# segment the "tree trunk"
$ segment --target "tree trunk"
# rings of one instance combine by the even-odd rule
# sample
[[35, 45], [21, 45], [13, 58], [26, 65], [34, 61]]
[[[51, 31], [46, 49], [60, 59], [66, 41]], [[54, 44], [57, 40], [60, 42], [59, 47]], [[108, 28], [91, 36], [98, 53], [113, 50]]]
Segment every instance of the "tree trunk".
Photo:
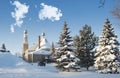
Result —
[[88, 66], [86, 67], [87, 71], [89, 71], [89, 67]]

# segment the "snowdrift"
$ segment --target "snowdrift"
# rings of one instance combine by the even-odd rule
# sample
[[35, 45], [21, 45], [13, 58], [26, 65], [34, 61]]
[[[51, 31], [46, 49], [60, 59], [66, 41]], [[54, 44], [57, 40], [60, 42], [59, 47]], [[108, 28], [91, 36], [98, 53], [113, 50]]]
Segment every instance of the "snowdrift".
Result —
[[9, 68], [14, 67], [12, 68], [18, 67], [20, 67], [23, 66], [21, 67], [28, 66], [30, 65], [23, 60], [21, 59], [23, 58], [19, 58], [13, 55], [9, 52], [3, 52], [5, 53], [0, 52], [0, 68], [4, 68], [2, 67], [6, 68], [7, 66], [7, 68], [11, 67]]

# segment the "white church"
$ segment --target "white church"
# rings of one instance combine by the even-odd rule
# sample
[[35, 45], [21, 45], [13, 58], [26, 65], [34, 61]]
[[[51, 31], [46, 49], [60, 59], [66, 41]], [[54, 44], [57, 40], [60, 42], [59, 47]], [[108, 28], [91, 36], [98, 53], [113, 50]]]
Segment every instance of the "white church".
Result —
[[25, 61], [32, 62], [47, 61], [50, 59], [51, 52], [50, 51], [50, 45], [46, 38], [45, 37], [45, 33], [42, 33], [42, 34], [41, 38], [39, 35], [38, 38], [38, 43], [37, 44], [32, 46], [32, 47], [29, 48], [28, 39], [27, 30], [24, 30], [24, 34], [22, 48], [22, 56]]

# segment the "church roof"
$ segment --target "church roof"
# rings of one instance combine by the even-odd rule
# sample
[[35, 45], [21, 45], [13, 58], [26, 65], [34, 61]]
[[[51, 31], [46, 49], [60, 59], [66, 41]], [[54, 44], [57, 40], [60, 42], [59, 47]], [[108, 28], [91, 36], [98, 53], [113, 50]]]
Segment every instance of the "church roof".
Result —
[[36, 50], [38, 51], [34, 51], [33, 54], [39, 54], [46, 55], [50, 55], [50, 52], [46, 50]]
[[42, 36], [40, 44], [40, 49], [37, 50], [32, 53], [35, 54], [39, 54], [46, 55], [50, 55], [50, 50], [49, 52], [50, 48], [50, 45], [46, 38], [45, 37], [45, 33], [42, 33]]
[[50, 45], [47, 40], [48, 39], [43, 38], [41, 41], [40, 47], [42, 47], [39, 49], [50, 49]]
[[50, 45], [46, 38], [45, 37], [45, 33], [43, 33], [42, 36], [40, 46], [41, 51], [42, 49], [46, 50], [50, 49]]

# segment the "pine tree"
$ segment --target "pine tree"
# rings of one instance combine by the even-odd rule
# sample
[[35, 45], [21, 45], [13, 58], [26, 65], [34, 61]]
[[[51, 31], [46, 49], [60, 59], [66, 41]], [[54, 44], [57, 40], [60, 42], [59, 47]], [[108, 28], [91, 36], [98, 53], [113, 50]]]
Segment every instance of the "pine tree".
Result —
[[4, 42], [2, 45], [2, 49], [6, 51], [6, 48]]
[[54, 44], [53, 42], [52, 45], [50, 49], [51, 54], [53, 55], [55, 53], [55, 49]]
[[114, 28], [112, 28], [109, 20], [107, 19], [105, 23], [104, 27], [102, 31], [102, 34], [99, 39], [98, 45], [96, 49], [95, 58], [95, 65], [94, 63], [95, 68], [99, 71], [97, 72], [104, 73], [119, 73], [119, 70], [118, 70], [120, 66], [120, 63], [118, 59], [120, 58], [118, 58], [119, 56], [119, 50], [118, 48], [119, 44], [116, 38], [118, 37], [114, 34]]
[[[80, 47], [80, 39], [78, 35], [76, 35], [73, 39], [73, 45], [75, 48], [75, 52], [76, 56], [80, 56], [79, 55]], [[78, 57], [78, 58], [79, 58], [80, 57]], [[81, 61], [82, 61], [82, 60], [81, 59]]]
[[73, 39], [73, 44], [76, 49], [79, 45], [80, 39], [78, 35], [76, 35]]
[[77, 45], [77, 53], [76, 53], [80, 60], [81, 60], [80, 63], [81, 68], [82, 67], [86, 67], [87, 70], [89, 70], [89, 67], [93, 65], [94, 62], [93, 61], [94, 57], [93, 59], [93, 50], [95, 46], [96, 42], [97, 39], [92, 31], [90, 26], [86, 25], [85, 25], [81, 31], [80, 29], [80, 34], [79, 45]]
[[67, 69], [68, 71], [73, 68], [77, 69], [81, 68], [77, 66], [77, 63], [79, 60], [75, 55], [73, 48], [73, 44], [72, 43], [73, 41], [71, 35], [70, 37], [70, 32], [68, 27], [67, 26], [66, 21], [64, 24], [63, 31], [60, 35], [59, 42], [58, 43], [59, 47], [57, 49], [57, 57], [56, 62], [57, 60], [57, 66], [56, 67], [61, 70], [63, 70], [63, 71]]
[[50, 49], [51, 54], [50, 58], [51, 56], [50, 60], [51, 62], [55, 62], [55, 49], [53, 41]]

